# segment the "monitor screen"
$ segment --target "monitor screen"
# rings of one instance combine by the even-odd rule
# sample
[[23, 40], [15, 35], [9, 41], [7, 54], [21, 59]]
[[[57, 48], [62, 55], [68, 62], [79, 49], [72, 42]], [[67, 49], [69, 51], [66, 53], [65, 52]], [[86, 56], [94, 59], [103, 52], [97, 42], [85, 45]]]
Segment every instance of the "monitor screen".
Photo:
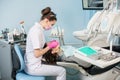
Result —
[[117, 2], [117, 10], [120, 10], [120, 0], [115, 1]]
[[102, 10], [103, 8], [103, 0], [82, 0], [82, 5], [84, 10]]

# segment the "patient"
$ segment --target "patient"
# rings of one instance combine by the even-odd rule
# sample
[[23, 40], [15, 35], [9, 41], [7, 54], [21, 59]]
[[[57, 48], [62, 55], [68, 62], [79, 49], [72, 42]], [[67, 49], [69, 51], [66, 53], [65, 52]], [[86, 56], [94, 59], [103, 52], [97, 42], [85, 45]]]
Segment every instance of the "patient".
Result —
[[[47, 64], [56, 65], [57, 59], [59, 55], [58, 54], [59, 51], [56, 51], [57, 48], [59, 48], [59, 45], [58, 47], [51, 49], [44, 54], [42, 58], [42, 62], [43, 64]], [[43, 46], [46, 47], [48, 45], [46, 44]], [[53, 55], [53, 53], [54, 53], [54, 54]]]

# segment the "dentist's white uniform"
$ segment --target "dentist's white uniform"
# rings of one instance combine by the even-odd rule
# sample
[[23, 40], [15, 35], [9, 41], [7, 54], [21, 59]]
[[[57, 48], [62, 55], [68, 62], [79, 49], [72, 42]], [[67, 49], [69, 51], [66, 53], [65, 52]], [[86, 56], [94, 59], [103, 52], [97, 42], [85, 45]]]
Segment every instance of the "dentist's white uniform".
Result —
[[35, 23], [35, 24], [30, 30], [27, 37], [26, 49], [26, 53], [24, 57], [25, 57], [25, 65], [26, 63], [25, 72], [26, 72], [31, 75], [46, 76], [56, 76], [56, 80], [66, 80], [66, 70], [62, 67], [61, 66], [47, 65], [41, 63], [42, 56], [41, 56], [38, 58], [37, 59], [34, 55], [34, 49], [42, 49], [45, 43], [45, 39], [43, 31], [44, 31], [40, 24], [39, 23]]

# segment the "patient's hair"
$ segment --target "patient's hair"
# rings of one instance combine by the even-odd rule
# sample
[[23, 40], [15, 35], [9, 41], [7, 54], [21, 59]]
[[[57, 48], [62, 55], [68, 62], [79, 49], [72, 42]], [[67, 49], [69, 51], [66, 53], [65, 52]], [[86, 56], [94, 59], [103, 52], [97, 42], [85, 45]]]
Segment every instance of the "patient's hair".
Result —
[[[56, 63], [58, 54], [56, 53], [52, 54], [51, 51], [52, 53], [52, 49], [48, 50], [43, 56], [42, 59], [42, 63], [47, 64], [51, 64], [55, 65]], [[47, 45], [46, 43], [44, 46], [44, 49]]]

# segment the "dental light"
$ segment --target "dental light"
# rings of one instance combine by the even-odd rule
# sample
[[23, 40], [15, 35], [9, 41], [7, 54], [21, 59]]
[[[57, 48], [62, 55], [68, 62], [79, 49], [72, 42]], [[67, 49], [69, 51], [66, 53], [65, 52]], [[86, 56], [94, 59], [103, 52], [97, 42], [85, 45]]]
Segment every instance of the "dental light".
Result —
[[56, 27], [51, 30], [50, 37], [54, 38], [58, 38], [60, 43], [60, 45], [64, 45], [65, 44], [64, 41], [64, 37], [63, 39], [64, 33], [64, 29], [60, 29], [62, 28], [58, 26]]

